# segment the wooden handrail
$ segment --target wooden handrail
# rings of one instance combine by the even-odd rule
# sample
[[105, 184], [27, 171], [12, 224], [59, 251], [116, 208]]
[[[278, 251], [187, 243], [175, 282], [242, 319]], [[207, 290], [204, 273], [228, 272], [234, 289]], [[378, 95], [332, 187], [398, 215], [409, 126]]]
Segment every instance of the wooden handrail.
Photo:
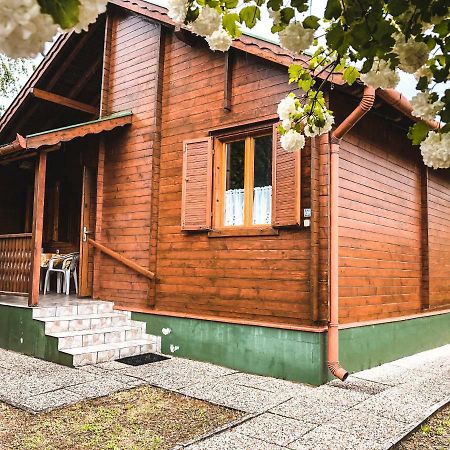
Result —
[[6, 234], [0, 235], [0, 239], [5, 239], [18, 238], [22, 238], [31, 237], [32, 235], [32, 233], [22, 233], [18, 234]]
[[150, 279], [155, 279], [155, 274], [127, 258], [97, 242], [90, 238], [88, 238], [88, 243], [107, 255], [126, 266], [133, 270]]

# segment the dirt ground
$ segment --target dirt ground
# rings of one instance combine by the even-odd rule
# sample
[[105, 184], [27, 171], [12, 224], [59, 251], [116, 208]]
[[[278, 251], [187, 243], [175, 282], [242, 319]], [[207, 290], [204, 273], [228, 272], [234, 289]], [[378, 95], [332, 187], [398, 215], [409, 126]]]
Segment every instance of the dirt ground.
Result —
[[29, 450], [33, 449], [46, 450], [70, 449], [75, 450], [87, 449], [98, 450], [157, 450], [170, 449], [178, 443], [184, 442], [208, 432], [228, 422], [238, 419], [242, 413], [151, 387], [147, 386], [84, 402], [50, 412], [33, 415], [0, 402], [0, 450]]
[[446, 450], [450, 449], [450, 404], [449, 404], [429, 419], [415, 432], [404, 441], [397, 446], [396, 445], [396, 450]]

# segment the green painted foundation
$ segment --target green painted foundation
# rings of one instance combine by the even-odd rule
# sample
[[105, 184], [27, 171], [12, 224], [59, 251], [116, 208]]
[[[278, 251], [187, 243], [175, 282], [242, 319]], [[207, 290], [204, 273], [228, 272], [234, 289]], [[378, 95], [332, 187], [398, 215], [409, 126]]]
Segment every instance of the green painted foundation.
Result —
[[[266, 375], [284, 379], [301, 381], [313, 384], [319, 384], [325, 382], [323, 367], [325, 363], [324, 342], [324, 334], [245, 325], [230, 324], [201, 320], [180, 318], [139, 313], [132, 313], [132, 319], [146, 322], [148, 333], [162, 336], [162, 352], [166, 354], [172, 354], [170, 350], [171, 345], [180, 347], [173, 355], [201, 361], [205, 361], [250, 373]], [[166, 336], [161, 333], [162, 328], [170, 328], [171, 332]]]
[[[138, 313], [132, 313], [132, 319], [147, 322], [147, 333], [162, 336], [162, 352], [168, 354], [216, 364], [251, 373], [317, 385], [322, 384], [333, 378], [326, 368], [327, 334], [245, 325], [241, 325], [194, 319]], [[340, 345], [341, 363], [350, 372], [356, 372], [423, 351], [450, 343], [450, 313], [344, 329], [340, 330]], [[162, 328], [170, 328], [171, 332], [165, 336], [162, 332]], [[170, 346], [179, 347], [175, 352], [171, 353]]]
[[72, 356], [58, 351], [58, 339], [50, 336], [45, 335], [45, 323], [32, 318], [32, 309], [5, 305], [0, 305], [0, 348], [14, 351], [38, 358], [68, 366], [72, 366]]

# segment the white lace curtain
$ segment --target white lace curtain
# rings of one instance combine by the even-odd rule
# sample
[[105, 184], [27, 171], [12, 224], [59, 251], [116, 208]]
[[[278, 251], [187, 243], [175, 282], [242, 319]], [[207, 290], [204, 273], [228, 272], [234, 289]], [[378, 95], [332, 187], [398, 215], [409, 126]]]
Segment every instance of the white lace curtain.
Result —
[[253, 213], [253, 224], [271, 224], [272, 197], [272, 186], [266, 186], [262, 187], [254, 187]]
[[[233, 189], [226, 191], [225, 197], [225, 225], [229, 226], [244, 225], [244, 189]], [[266, 186], [262, 187], [254, 187], [253, 214], [253, 224], [271, 224], [271, 218], [272, 192], [272, 186]]]

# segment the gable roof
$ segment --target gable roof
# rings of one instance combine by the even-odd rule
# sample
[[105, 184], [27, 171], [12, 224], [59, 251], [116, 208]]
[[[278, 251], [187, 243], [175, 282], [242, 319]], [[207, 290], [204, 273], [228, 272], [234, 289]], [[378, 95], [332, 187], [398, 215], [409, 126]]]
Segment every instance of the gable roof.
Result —
[[[0, 120], [0, 136], [17, 114], [30, 94], [33, 88], [49, 70], [58, 55], [70, 46], [75, 34], [71, 32], [58, 38], [38, 67], [16, 97]], [[232, 42], [231, 47], [286, 67], [294, 63], [306, 65], [310, 59], [307, 55], [298, 56], [276, 44], [265, 39], [248, 34], [244, 34]], [[180, 27], [169, 18], [166, 8], [143, 0], [109, 0], [109, 4], [142, 15], [159, 22], [172, 29], [184, 29], [188, 31], [187, 27]], [[383, 101], [397, 109], [410, 120], [419, 120], [411, 115], [412, 108], [406, 97], [393, 90], [385, 91], [379, 90]], [[332, 74], [325, 71], [320, 74], [320, 78], [325, 79], [336, 85], [345, 85], [341, 74]], [[393, 95], [396, 100], [391, 100]]]

